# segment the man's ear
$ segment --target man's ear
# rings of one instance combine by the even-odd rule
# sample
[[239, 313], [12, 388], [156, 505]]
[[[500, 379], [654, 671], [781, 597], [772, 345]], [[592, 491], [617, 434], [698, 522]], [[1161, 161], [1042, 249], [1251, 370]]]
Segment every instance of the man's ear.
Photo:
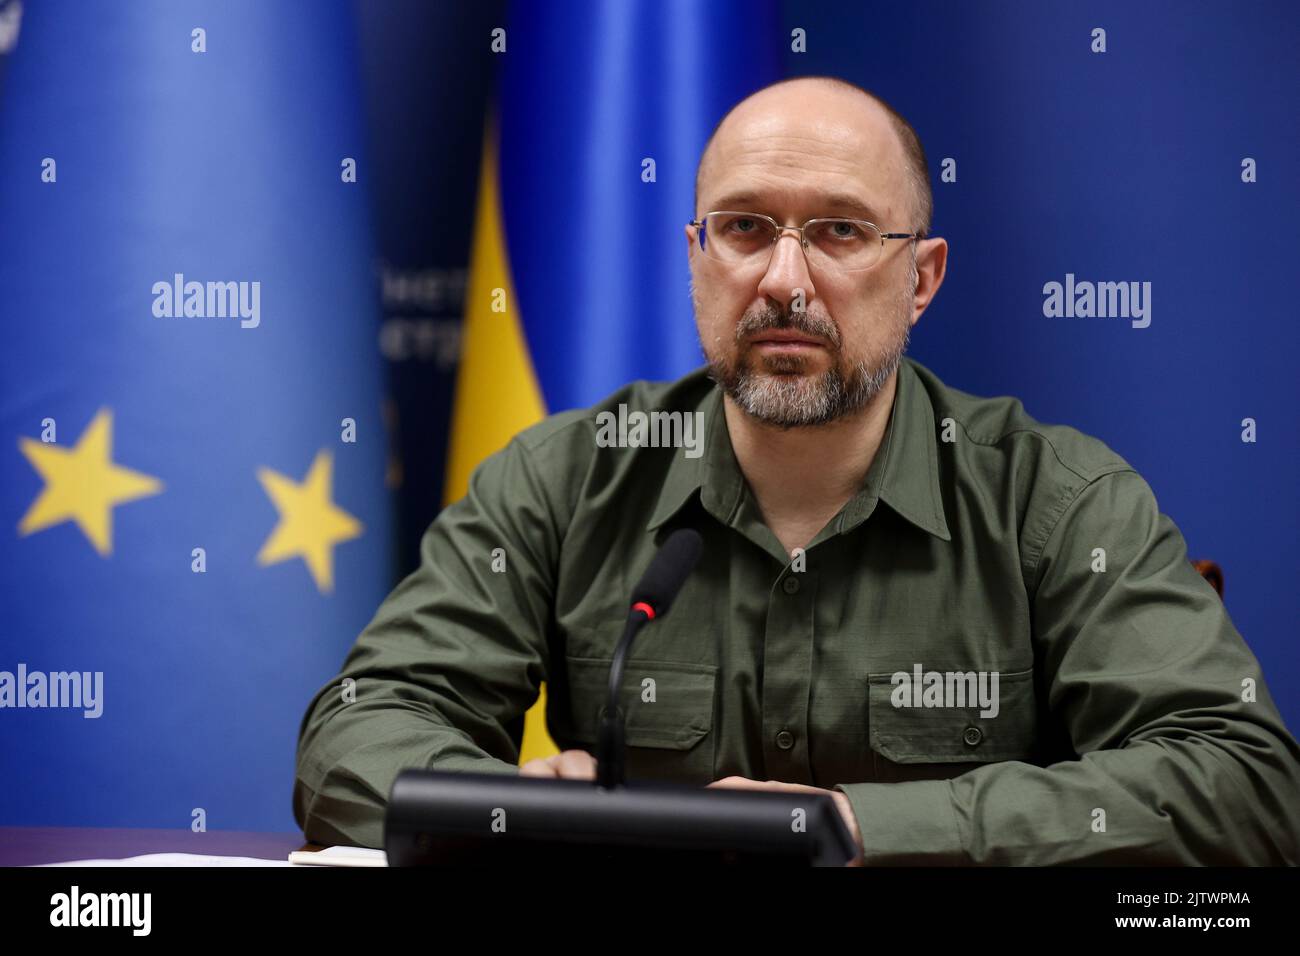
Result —
[[945, 239], [936, 237], [917, 241], [917, 286], [914, 302], [914, 317], [913, 322], [917, 321], [937, 293], [945, 277], [948, 247]]

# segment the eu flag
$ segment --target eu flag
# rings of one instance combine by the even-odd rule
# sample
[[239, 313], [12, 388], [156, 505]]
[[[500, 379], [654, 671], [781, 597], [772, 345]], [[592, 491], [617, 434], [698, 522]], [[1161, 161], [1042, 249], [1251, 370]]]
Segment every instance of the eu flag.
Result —
[[95, 6], [67, 2], [30, 5], [8, 66], [0, 160], [0, 274], [5, 341], [0, 351], [0, 590], [4, 595], [0, 648], [0, 775], [0, 823], [287, 830], [297, 729], [305, 700], [332, 674], [390, 585], [382, 391], [351, 5], [165, 2]]

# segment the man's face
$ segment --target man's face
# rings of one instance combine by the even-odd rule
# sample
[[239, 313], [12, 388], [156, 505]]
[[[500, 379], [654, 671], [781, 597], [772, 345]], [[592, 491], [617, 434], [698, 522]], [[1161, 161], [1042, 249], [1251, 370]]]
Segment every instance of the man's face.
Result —
[[[908, 240], [887, 240], [880, 260], [867, 272], [848, 273], [817, 269], [811, 272], [795, 233], [785, 233], [776, 244], [769, 263], [742, 268], [707, 257], [698, 246], [698, 227], [687, 227], [696, 326], [713, 377], [742, 409], [759, 421], [782, 427], [822, 425], [862, 408], [890, 381], [904, 352], [915, 317], [916, 263]], [[718, 132], [700, 173], [698, 218], [713, 210], [764, 213], [783, 225], [798, 226], [813, 217], [842, 216], [870, 220], [884, 232], [912, 232], [912, 200], [907, 190], [902, 148], [883, 111], [858, 96], [797, 83], [763, 92], [738, 108]], [[803, 294], [804, 311], [798, 311], [798, 290]]]

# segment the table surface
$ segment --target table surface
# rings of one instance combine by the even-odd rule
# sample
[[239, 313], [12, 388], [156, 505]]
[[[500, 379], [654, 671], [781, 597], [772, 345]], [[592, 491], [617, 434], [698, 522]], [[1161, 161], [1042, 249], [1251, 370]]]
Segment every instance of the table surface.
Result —
[[277, 833], [234, 831], [193, 832], [187, 829], [42, 827], [0, 827], [0, 866], [24, 866], [89, 859], [118, 859], [151, 853], [186, 853], [286, 861], [289, 853], [295, 850], [320, 850], [320, 846], [306, 842], [301, 832]]

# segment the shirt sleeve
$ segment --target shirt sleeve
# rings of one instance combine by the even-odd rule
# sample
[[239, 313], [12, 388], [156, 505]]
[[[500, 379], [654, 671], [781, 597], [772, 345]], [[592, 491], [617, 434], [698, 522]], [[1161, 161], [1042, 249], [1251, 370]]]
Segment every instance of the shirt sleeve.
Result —
[[422, 536], [419, 567], [388, 596], [353, 646], [338, 676], [315, 695], [301, 723], [293, 801], [295, 817], [309, 839], [324, 843], [382, 847], [384, 811], [393, 780], [405, 768], [516, 773], [525, 711], [535, 702], [548, 667], [547, 640], [559, 540], [553, 509], [525, 446], [517, 438], [474, 470], [466, 497], [445, 509]]
[[1078, 758], [1041, 767], [1021, 760], [992, 763], [947, 780], [842, 784], [862, 830], [866, 863], [983, 864], [1297, 865], [1300, 861], [1300, 752], [1270, 696], [1258, 664], [1215, 592], [1190, 564], [1182, 534], [1159, 509], [1151, 489], [1138, 474], [1128, 469], [1103, 476], [1084, 486], [1049, 533], [1036, 569], [1037, 585], [1032, 596], [1036, 668], [1042, 668], [1048, 707], [1068, 735]]

